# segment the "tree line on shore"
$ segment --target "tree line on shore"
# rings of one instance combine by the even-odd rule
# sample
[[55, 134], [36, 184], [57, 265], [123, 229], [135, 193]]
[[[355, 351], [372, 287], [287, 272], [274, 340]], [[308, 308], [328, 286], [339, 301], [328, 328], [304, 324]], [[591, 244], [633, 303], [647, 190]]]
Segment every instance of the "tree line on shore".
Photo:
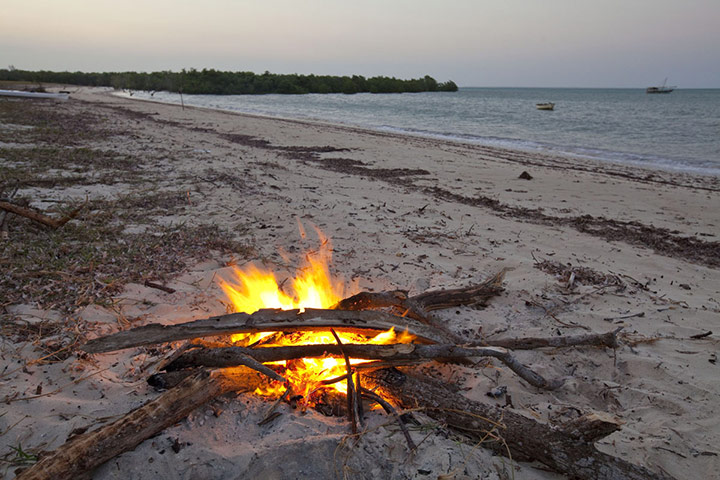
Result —
[[106, 72], [100, 73], [37, 71], [20, 70], [11, 67], [7, 69], [0, 69], [0, 80], [40, 83], [52, 83], [70, 85], [111, 87], [118, 89], [179, 92], [190, 94], [263, 94], [276, 93], [283, 94], [338, 93], [350, 94], [359, 93], [395, 93], [412, 92], [457, 91], [458, 87], [452, 80], [440, 83], [427, 74], [422, 78], [405, 80], [392, 77], [379, 76], [368, 78], [359, 75], [345, 76], [282, 74], [243, 72], [220, 71], [212, 69], [150, 72]]

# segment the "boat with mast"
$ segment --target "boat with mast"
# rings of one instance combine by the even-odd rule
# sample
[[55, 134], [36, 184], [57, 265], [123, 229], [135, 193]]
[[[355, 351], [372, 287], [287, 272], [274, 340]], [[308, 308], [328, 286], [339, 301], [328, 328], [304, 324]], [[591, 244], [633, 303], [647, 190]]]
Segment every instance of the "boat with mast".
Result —
[[647, 94], [651, 94], [670, 93], [677, 87], [673, 86], [667, 86], [667, 77], [661, 86], [659, 86], [647, 87], [646, 92]]

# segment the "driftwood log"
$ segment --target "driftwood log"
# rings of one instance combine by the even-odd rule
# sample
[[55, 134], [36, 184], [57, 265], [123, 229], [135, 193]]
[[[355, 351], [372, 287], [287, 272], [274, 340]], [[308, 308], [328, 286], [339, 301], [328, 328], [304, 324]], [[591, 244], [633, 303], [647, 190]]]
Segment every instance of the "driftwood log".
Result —
[[[81, 349], [89, 353], [99, 353], [139, 346], [209, 336], [269, 331], [326, 330], [332, 329], [365, 333], [369, 330], [384, 331], [392, 327], [410, 332], [427, 343], [464, 343], [468, 341], [447, 329], [445, 325], [427, 317], [429, 311], [461, 305], [480, 305], [501, 292], [505, 269], [482, 284], [457, 289], [431, 291], [409, 298], [406, 292], [400, 290], [374, 293], [364, 292], [345, 299], [330, 309], [306, 309], [302, 314], [297, 310], [262, 309], [252, 314], [236, 313], [174, 325], [151, 324], [89, 341]], [[392, 307], [407, 315], [398, 316], [375, 310]]]
[[362, 379], [366, 388], [372, 388], [384, 398], [393, 400], [405, 408], [421, 408], [431, 417], [444, 423], [454, 430], [478, 440], [485, 439], [490, 431], [497, 440], [485, 440], [482, 445], [502, 455], [510, 453], [515, 460], [537, 461], [557, 472], [572, 478], [592, 480], [630, 480], [671, 479], [667, 475], [651, 471], [645, 467], [632, 464], [619, 458], [601, 452], [595, 448], [594, 442], [619, 429], [621, 424], [606, 414], [591, 414], [559, 426], [547, 425], [509, 409], [470, 400], [442, 385], [407, 375], [393, 369], [384, 369], [362, 374]]
[[468, 306], [485, 306], [490, 299], [504, 291], [502, 284], [506, 270], [503, 270], [481, 284], [453, 289], [432, 290], [409, 298], [406, 290], [397, 290], [385, 292], [362, 292], [342, 300], [332, 308], [344, 310], [365, 310], [389, 307], [394, 307], [402, 311], [409, 310], [408, 314], [419, 312], [422, 316], [431, 311], [463, 305]]
[[371, 345], [365, 344], [346, 344], [340, 345], [322, 344], [320, 345], [310, 345], [252, 348], [237, 347], [215, 348], [203, 348], [188, 351], [166, 366], [166, 370], [170, 371], [201, 366], [210, 367], [227, 367], [247, 364], [246, 360], [249, 356], [261, 363], [329, 355], [341, 356], [345, 355], [354, 358], [391, 361], [397, 365], [403, 362], [414, 363], [436, 359], [455, 360], [476, 357], [490, 357], [497, 358], [519, 376], [535, 387], [550, 390], [556, 389], [563, 384], [563, 380], [547, 380], [514, 358], [508, 350], [498, 347], [474, 347], [470, 348], [449, 344], [420, 345], [416, 344]]
[[371, 310], [391, 307], [404, 316], [408, 316], [428, 325], [442, 332], [456, 343], [464, 343], [463, 339], [448, 329], [446, 324], [430, 317], [430, 312], [442, 309], [460, 306], [470, 306], [477, 307], [486, 305], [490, 298], [498, 295], [504, 291], [502, 285], [506, 271], [505, 269], [480, 284], [454, 289], [446, 289], [429, 291], [409, 298], [407, 290], [397, 290], [385, 292], [362, 292], [342, 300], [331, 308], [343, 310]]
[[89, 353], [100, 353], [138, 346], [209, 336], [270, 331], [328, 330], [333, 328], [339, 331], [350, 331], [360, 333], [384, 331], [393, 327], [400, 330], [405, 330], [428, 343], [439, 343], [451, 341], [447, 336], [433, 328], [406, 317], [405, 318], [378, 311], [355, 311], [308, 309], [301, 313], [297, 310], [262, 309], [252, 314], [236, 313], [174, 325], [151, 324], [88, 341], [81, 349]]
[[124, 452], [129, 451], [146, 439], [151, 437], [182, 419], [198, 407], [223, 394], [238, 391], [252, 391], [264, 381], [257, 372], [241, 367], [210, 372], [205, 371], [197, 372], [160, 396], [112, 423], [96, 430], [73, 437], [55, 451], [42, 456], [36, 464], [19, 474], [16, 480], [69, 480], [78, 478], [90, 472], [105, 462]]

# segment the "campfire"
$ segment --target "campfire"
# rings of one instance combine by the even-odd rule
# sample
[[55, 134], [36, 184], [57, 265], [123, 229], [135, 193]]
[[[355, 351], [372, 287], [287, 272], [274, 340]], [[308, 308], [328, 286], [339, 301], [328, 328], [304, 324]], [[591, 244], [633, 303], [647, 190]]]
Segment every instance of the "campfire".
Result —
[[548, 425], [515, 410], [510, 395], [503, 391], [506, 403], [470, 401], [450, 385], [414, 376], [411, 367], [420, 363], [454, 361], [472, 365], [470, 359], [489, 358], [520, 377], [528, 389], [554, 390], [564, 385], [561, 379], [546, 379], [535, 370], [517, 360], [512, 350], [580, 346], [616, 348], [619, 329], [607, 333], [543, 338], [516, 338], [491, 341], [459, 334], [432, 313], [437, 310], [461, 306], [481, 307], [503, 291], [504, 270], [488, 277], [484, 282], [462, 288], [434, 290], [411, 296], [404, 290], [377, 292], [350, 292], [330, 273], [331, 242], [320, 234], [320, 248], [309, 253], [293, 278], [279, 282], [273, 272], [251, 264], [239, 269], [219, 283], [228, 299], [230, 313], [176, 325], [151, 324], [89, 341], [81, 349], [94, 354], [147, 345], [188, 340], [162, 361], [148, 381], [166, 392], [119, 420], [73, 438], [16, 478], [21, 479], [74, 479], [177, 422], [200, 406], [223, 394], [244, 392], [273, 398], [260, 426], [281, 415], [278, 408], [284, 401], [300, 412], [327, 405], [347, 416], [352, 433], [360, 436], [367, 427], [367, 405], [376, 404], [393, 417], [404, 435], [410, 454], [418, 448], [397, 409], [418, 410], [499, 454], [541, 462], [551, 470], [576, 478], [664, 478], [644, 468], [598, 451], [593, 443], [620, 428], [621, 422], [607, 414], [590, 412], [562, 425]]
[[[242, 268], [233, 267], [233, 279], [218, 282], [229, 300], [232, 311], [251, 314], [259, 310], [273, 308], [285, 310], [297, 309], [302, 313], [306, 308], [331, 309], [343, 300], [346, 289], [343, 281], [331, 275], [332, 243], [318, 230], [320, 245], [318, 249], [306, 253], [304, 262], [290, 282], [290, 292], [285, 292], [272, 271], [261, 269], [252, 264]], [[340, 381], [348, 374], [343, 357], [327, 354], [320, 357], [309, 357], [265, 363], [287, 380], [288, 385], [283, 385], [278, 382], [262, 386], [255, 390], [256, 394], [267, 396], [282, 396], [288, 387], [303, 407], [315, 407], [328, 389], [347, 395], [347, 382]], [[388, 330], [372, 335], [349, 332], [311, 331], [283, 332], [279, 331], [233, 334], [230, 342], [235, 346], [261, 348], [286, 346], [342, 344], [363, 345], [379, 345], [411, 343], [416, 337], [406, 331], [398, 333], [391, 326]], [[351, 366], [367, 363], [370, 359], [347, 357]]]

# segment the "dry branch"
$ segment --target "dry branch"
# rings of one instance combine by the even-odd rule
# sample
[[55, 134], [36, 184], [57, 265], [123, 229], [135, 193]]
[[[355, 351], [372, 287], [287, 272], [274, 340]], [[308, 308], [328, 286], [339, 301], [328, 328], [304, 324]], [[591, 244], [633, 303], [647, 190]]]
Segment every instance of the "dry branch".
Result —
[[209, 336], [270, 331], [327, 330], [332, 327], [337, 330], [364, 333], [371, 331], [385, 331], [392, 327], [407, 331], [428, 343], [450, 341], [443, 333], [409, 318], [403, 318], [377, 311], [355, 311], [307, 309], [302, 313], [296, 310], [263, 309], [252, 314], [236, 313], [174, 325], [151, 324], [88, 341], [81, 349], [89, 353], [97, 353], [108, 352], [131, 347]]
[[56, 219], [42, 214], [33, 210], [19, 206], [9, 202], [0, 201], [0, 209], [27, 218], [36, 222], [55, 229], [59, 228], [72, 219], [85, 207], [87, 201], [82, 205], [60, 219]]
[[362, 396], [378, 403], [388, 415], [392, 415], [395, 420], [398, 424], [406, 440], [410, 452], [414, 452], [417, 448], [417, 446], [410, 435], [410, 434], [401, 417], [390, 403], [372, 391], [361, 387]]
[[193, 410], [220, 395], [235, 391], [251, 391], [261, 384], [262, 378], [257, 373], [245, 368], [239, 368], [206, 372], [200, 372], [182, 381], [175, 387], [116, 421], [99, 429], [73, 437], [55, 451], [41, 457], [40, 461], [17, 476], [17, 480], [61, 480], [77, 478], [90, 472], [108, 460], [134, 447], [185, 417]]
[[429, 291], [409, 298], [406, 291], [399, 290], [384, 292], [362, 292], [342, 300], [332, 308], [344, 310], [364, 310], [393, 307], [403, 310], [420, 311], [424, 314], [430, 311], [462, 305], [473, 306], [481, 306], [486, 304], [490, 298], [498, 295], [503, 291], [502, 284], [506, 270], [502, 270], [488, 280], [480, 284], [460, 288]]
[[492, 430], [495, 436], [503, 440], [483, 441], [483, 446], [505, 456], [509, 451], [514, 459], [538, 461], [553, 470], [572, 478], [595, 480], [634, 480], [669, 479], [670, 477], [601, 452], [592, 443], [620, 428], [619, 422], [607, 416], [597, 415], [585, 416], [559, 427], [544, 424], [510, 409], [471, 400], [441, 385], [406, 375], [395, 370], [379, 370], [363, 374], [364, 385], [374, 388], [383, 397], [392, 399], [405, 408], [423, 408], [429, 416], [468, 436], [481, 441]]
[[165, 367], [170, 371], [199, 366], [212, 367], [226, 367], [244, 364], [245, 359], [249, 356], [262, 363], [274, 361], [323, 356], [327, 355], [343, 356], [344, 352], [348, 357], [387, 361], [415, 363], [419, 360], [441, 359], [445, 360], [478, 357], [493, 357], [498, 359], [522, 378], [535, 387], [552, 390], [561, 386], [563, 382], [559, 379], [547, 380], [515, 359], [506, 349], [497, 347], [475, 347], [469, 348], [448, 344], [421, 345], [417, 344], [372, 345], [364, 344], [350, 344], [336, 345], [322, 344], [320, 345], [308, 345], [254, 348], [235, 347], [204, 349], [197, 349], [187, 352]]
[[463, 343], [463, 339], [449, 330], [445, 324], [437, 321], [429, 316], [430, 311], [459, 306], [485, 306], [490, 298], [498, 295], [504, 290], [502, 284], [507, 270], [504, 269], [483, 283], [455, 289], [450, 289], [429, 291], [409, 298], [406, 291], [400, 290], [381, 292], [362, 292], [341, 301], [331, 308], [345, 310], [366, 310], [386, 308], [390, 307], [435, 329], [442, 332], [456, 343]]
[[617, 348], [619, 344], [617, 339], [617, 335], [624, 327], [619, 327], [613, 331], [600, 334], [585, 334], [570, 336], [546, 337], [515, 338], [511, 339], [488, 340], [483, 342], [476, 342], [471, 345], [476, 346], [494, 346], [506, 348], [514, 350], [527, 350], [548, 347], [558, 348], [582, 345], [589, 346], [603, 346], [609, 348]]

